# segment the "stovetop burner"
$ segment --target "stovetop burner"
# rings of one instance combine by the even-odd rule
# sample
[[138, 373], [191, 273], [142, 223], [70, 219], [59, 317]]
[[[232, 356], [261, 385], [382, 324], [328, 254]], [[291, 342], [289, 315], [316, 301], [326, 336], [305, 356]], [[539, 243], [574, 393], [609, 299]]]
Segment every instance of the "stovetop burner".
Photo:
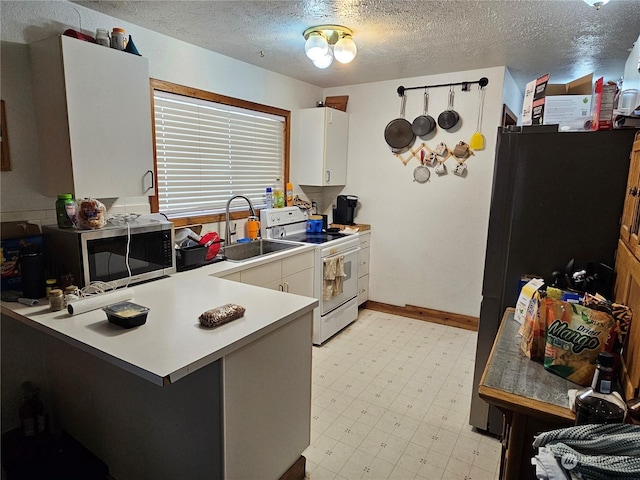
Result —
[[349, 234], [339, 233], [329, 233], [325, 232], [317, 233], [301, 232], [303, 233], [291, 234], [287, 235], [286, 240], [308, 243], [315, 244], [320, 244], [328, 242], [342, 237], [349, 236]]

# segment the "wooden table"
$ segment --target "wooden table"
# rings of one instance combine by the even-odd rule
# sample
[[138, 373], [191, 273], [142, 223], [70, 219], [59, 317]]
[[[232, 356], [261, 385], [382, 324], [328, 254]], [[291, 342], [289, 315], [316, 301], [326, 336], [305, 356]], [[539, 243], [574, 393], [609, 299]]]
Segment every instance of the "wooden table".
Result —
[[478, 389], [479, 396], [502, 411], [504, 416], [500, 478], [506, 480], [526, 480], [535, 478], [535, 470], [529, 461], [537, 453], [532, 446], [534, 436], [541, 432], [573, 425], [575, 420], [575, 414], [570, 410], [567, 395], [568, 389], [578, 389], [582, 387], [546, 371], [542, 364], [531, 360], [523, 354], [520, 348], [521, 336], [517, 333], [521, 325], [514, 320], [514, 308], [508, 308], [505, 312]]

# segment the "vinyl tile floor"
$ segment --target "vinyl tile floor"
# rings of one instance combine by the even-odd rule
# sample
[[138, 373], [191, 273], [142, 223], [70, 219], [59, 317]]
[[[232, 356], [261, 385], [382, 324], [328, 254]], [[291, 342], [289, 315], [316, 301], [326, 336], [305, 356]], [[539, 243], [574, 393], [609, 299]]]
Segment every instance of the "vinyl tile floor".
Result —
[[363, 309], [357, 321], [322, 346], [313, 348], [311, 444], [303, 454], [307, 460], [306, 477], [311, 480], [414, 480], [493, 480], [498, 478], [501, 445], [496, 438], [475, 432], [468, 423], [473, 378], [475, 349], [477, 334], [470, 331], [389, 314]]

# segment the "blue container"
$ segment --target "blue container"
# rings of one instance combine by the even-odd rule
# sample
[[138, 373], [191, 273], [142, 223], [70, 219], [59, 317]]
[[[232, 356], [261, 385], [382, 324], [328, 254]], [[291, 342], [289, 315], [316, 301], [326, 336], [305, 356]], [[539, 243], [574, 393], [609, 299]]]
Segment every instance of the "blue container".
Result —
[[323, 223], [323, 219], [309, 219], [311, 220], [307, 220], [306, 229], [307, 233], [318, 233], [322, 232]]

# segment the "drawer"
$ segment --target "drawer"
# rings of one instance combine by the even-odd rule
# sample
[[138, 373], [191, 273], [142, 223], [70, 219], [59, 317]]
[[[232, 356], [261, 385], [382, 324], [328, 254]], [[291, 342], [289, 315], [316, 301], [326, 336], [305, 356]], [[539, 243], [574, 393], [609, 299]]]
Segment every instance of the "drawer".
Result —
[[368, 275], [369, 271], [370, 249], [367, 248], [359, 250], [358, 255], [358, 273], [359, 277], [364, 275]]
[[358, 306], [368, 300], [369, 282], [369, 275], [365, 275], [358, 278]]
[[313, 268], [314, 264], [314, 251], [313, 250], [293, 256], [282, 259], [282, 277], [286, 277], [295, 273], [300, 272], [309, 268]]
[[360, 233], [359, 236], [359, 240], [360, 244], [359, 245], [361, 249], [370, 247], [370, 240], [371, 234], [369, 233]]
[[270, 263], [245, 270], [240, 272], [241, 282], [247, 284], [259, 286], [265, 286], [271, 282], [280, 281], [281, 277], [281, 261], [275, 261]]
[[241, 282], [241, 272], [236, 272], [231, 274], [220, 277], [218, 277], [226, 280], [229, 280], [237, 282]]

